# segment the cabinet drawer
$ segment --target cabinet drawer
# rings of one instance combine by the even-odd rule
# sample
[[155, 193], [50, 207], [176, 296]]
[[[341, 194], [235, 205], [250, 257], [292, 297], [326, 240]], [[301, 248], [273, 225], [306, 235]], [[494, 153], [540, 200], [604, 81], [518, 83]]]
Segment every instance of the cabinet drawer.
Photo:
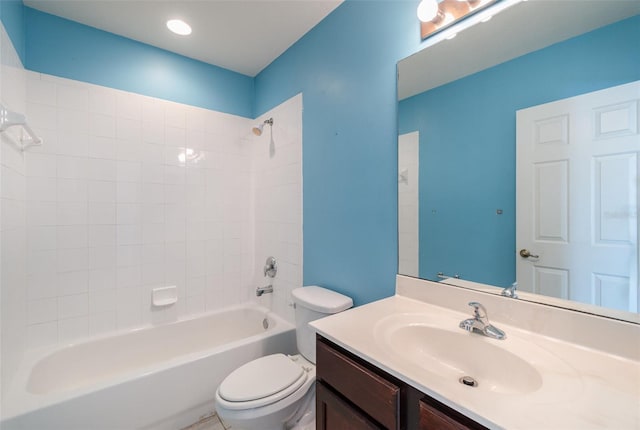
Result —
[[400, 387], [375, 373], [325, 343], [317, 341], [317, 377], [332, 387], [387, 429], [394, 430], [399, 429], [400, 425], [399, 405], [400, 397]]
[[454, 410], [430, 398], [424, 398], [419, 402], [420, 412], [420, 430], [487, 430], [485, 427]]

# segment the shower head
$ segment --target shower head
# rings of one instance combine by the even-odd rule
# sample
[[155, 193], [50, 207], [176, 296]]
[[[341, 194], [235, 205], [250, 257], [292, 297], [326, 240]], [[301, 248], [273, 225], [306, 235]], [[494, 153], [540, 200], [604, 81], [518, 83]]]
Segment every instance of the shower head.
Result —
[[263, 130], [264, 124], [261, 124], [252, 128], [252, 132], [257, 136], [259, 136], [261, 135]]
[[262, 134], [264, 126], [267, 125], [272, 126], [273, 124], [273, 118], [270, 118], [266, 120], [261, 124], [252, 128], [252, 132], [256, 135], [259, 136]]

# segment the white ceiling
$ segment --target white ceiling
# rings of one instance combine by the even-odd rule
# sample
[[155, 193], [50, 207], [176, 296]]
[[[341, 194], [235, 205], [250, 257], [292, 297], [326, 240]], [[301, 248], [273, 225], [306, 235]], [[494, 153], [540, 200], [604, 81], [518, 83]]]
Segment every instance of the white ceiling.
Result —
[[401, 100], [509, 60], [606, 25], [640, 13], [640, 0], [530, 0], [511, 7], [501, 12], [486, 23], [479, 23], [463, 31], [451, 40], [444, 40], [398, 62], [398, 98]]
[[[123, 0], [25, 0], [24, 4], [30, 7], [192, 58], [250, 76], [255, 76], [336, 8], [344, 0], [141, 0], [135, 1]], [[168, 31], [165, 24], [171, 18], [181, 18], [191, 25], [193, 32], [190, 36], [178, 36]]]

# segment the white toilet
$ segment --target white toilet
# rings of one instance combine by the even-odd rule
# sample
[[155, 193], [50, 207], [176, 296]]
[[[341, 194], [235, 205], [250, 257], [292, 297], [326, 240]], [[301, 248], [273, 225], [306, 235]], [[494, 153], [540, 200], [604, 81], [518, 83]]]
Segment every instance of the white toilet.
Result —
[[350, 308], [353, 304], [352, 299], [336, 292], [315, 286], [293, 289], [292, 294], [295, 305], [296, 335], [297, 345], [300, 355], [289, 356], [282, 354], [274, 354], [256, 359], [238, 368], [226, 377], [216, 391], [216, 410], [220, 418], [234, 430], [274, 430], [291, 429], [300, 430], [315, 429], [315, 363], [316, 359], [315, 342], [315, 330], [307, 324], [312, 321]]

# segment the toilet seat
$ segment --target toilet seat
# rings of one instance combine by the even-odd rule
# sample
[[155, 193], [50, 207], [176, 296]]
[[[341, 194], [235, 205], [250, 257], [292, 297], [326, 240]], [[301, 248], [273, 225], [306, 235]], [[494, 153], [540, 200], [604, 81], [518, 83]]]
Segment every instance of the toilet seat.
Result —
[[219, 386], [217, 400], [223, 407], [233, 410], [256, 408], [274, 403], [292, 394], [302, 386], [308, 378], [307, 373], [304, 368], [283, 354], [273, 354], [252, 361], [240, 367], [227, 376]]

